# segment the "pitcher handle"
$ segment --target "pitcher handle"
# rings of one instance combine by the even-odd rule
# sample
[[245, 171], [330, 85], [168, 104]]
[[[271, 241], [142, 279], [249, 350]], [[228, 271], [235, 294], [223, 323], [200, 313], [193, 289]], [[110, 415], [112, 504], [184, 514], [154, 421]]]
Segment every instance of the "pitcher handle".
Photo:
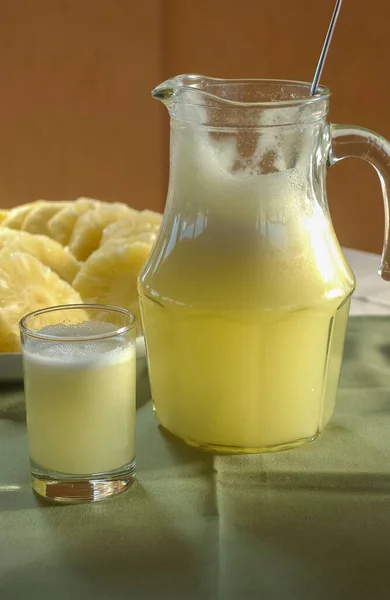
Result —
[[390, 143], [382, 136], [365, 128], [348, 125], [339, 125], [331, 124], [330, 128], [331, 134], [331, 146], [329, 156], [329, 162], [330, 166], [343, 159], [350, 157], [354, 157], [361, 158], [368, 162], [375, 168], [380, 180], [383, 197], [385, 222], [384, 241], [381, 262], [378, 272], [382, 279], [390, 282], [390, 207], [389, 203], [390, 199]]

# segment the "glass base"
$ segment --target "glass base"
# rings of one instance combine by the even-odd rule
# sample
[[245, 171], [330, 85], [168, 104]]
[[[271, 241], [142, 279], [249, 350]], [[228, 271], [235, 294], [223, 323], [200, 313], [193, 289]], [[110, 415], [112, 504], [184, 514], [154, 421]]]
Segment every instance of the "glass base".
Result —
[[108, 472], [88, 475], [73, 475], [51, 471], [44, 468], [30, 460], [31, 469], [32, 487], [35, 493], [46, 500], [56, 503], [70, 504], [96, 502], [110, 498], [119, 494], [127, 490], [135, 480], [136, 463], [135, 459], [131, 463], [121, 466], [119, 469]]
[[216, 454], [252, 454], [269, 453], [285, 451], [293, 449], [315, 440], [318, 436], [318, 434], [309, 438], [300, 439], [295, 441], [282, 444], [260, 447], [246, 447], [224, 446], [209, 444], [202, 444], [186, 438], [180, 438], [189, 445]]
[[226, 446], [219, 445], [208, 443], [201, 443], [189, 438], [175, 434], [159, 423], [159, 425], [164, 432], [173, 437], [180, 440], [188, 445], [213, 454], [251, 454], [268, 453], [284, 451], [296, 448], [313, 441], [317, 438], [320, 432], [317, 433], [311, 437], [299, 439], [294, 441], [281, 444], [259, 447], [248, 447]]

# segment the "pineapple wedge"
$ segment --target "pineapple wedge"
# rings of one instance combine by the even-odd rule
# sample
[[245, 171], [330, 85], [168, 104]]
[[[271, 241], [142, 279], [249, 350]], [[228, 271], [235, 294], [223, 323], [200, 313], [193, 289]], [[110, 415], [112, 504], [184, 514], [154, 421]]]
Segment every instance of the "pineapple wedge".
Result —
[[64, 246], [68, 246], [70, 242], [74, 228], [79, 216], [91, 209], [93, 209], [101, 205], [101, 202], [97, 200], [86, 198], [80, 198], [61, 209], [48, 221], [48, 229], [50, 237], [62, 244]]
[[0, 209], [0, 225], [1, 227], [1, 223], [6, 219], [9, 214], [9, 211], [5, 209]]
[[13, 229], [20, 230], [22, 227], [24, 220], [33, 209], [45, 203], [42, 199], [37, 201], [20, 205], [9, 211], [9, 212], [5, 219], [2, 221], [1, 226]]
[[[57, 242], [43, 235], [35, 235], [21, 231], [7, 230], [16, 234], [7, 240], [4, 245], [8, 252], [23, 252], [28, 253], [37, 258], [46, 266], [53, 270], [63, 280], [71, 284], [79, 270], [80, 265], [73, 255]], [[0, 248], [2, 240], [2, 234], [7, 229], [0, 229]]]
[[74, 228], [69, 247], [70, 250], [78, 260], [85, 261], [93, 252], [99, 248], [103, 231], [108, 225], [112, 223], [128, 217], [135, 211], [124, 204], [120, 203], [108, 203], [86, 212], [79, 217]]
[[5, 227], [0, 227], [0, 250], [7, 245], [13, 240], [17, 238], [20, 234], [21, 232], [18, 230], [12, 229]]
[[67, 283], [33, 256], [27, 253], [10, 253], [5, 247], [0, 253], [0, 352], [20, 352], [19, 331], [18, 321], [27, 313], [39, 309], [55, 305], [81, 303], [81, 299], [78, 293]]
[[82, 266], [73, 283], [74, 288], [79, 292], [84, 302], [91, 303], [114, 305], [127, 309], [134, 313], [138, 321], [137, 331], [141, 331], [137, 286], [137, 281], [139, 273], [147, 259], [152, 245], [138, 241], [121, 246], [109, 245], [94, 252]]
[[160, 227], [162, 219], [163, 214], [148, 209], [144, 209], [138, 213], [137, 219], [140, 224], [143, 223], [147, 226], [147, 230], [153, 230]]
[[42, 234], [50, 236], [50, 233], [48, 227], [48, 223], [53, 216], [63, 208], [69, 205], [69, 202], [63, 201], [47, 202], [34, 208], [28, 213], [23, 222], [22, 229], [24, 231], [35, 234]]
[[137, 242], [141, 242], [146, 244], [152, 247], [157, 237], [157, 233], [155, 233], [148, 231], [150, 232], [133, 233], [123, 234], [122, 237], [118, 235], [109, 237], [106, 241], [101, 243], [100, 248], [104, 248], [105, 250], [110, 246], [122, 246], [122, 247], [133, 244]]
[[[145, 217], [144, 212], [138, 212], [131, 217], [111, 224], [104, 229], [101, 241], [100, 247], [110, 242], [119, 243], [126, 242], [126, 240], [135, 236], [146, 233], [150, 234], [151, 244], [155, 241], [160, 227], [162, 215], [153, 212], [154, 215], [158, 215], [158, 219], [149, 220]], [[146, 241], [149, 238], [145, 238]]]

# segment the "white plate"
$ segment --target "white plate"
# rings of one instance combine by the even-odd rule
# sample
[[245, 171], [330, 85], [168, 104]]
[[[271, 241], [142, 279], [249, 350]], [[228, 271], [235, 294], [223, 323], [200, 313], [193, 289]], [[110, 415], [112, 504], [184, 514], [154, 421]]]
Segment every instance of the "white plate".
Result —
[[[0, 353], [0, 382], [19, 382], [23, 380], [23, 375], [21, 353], [15, 353], [9, 354], [5, 353]], [[136, 343], [137, 359], [137, 373], [144, 368], [146, 351], [145, 346], [144, 337], [137, 337]]]

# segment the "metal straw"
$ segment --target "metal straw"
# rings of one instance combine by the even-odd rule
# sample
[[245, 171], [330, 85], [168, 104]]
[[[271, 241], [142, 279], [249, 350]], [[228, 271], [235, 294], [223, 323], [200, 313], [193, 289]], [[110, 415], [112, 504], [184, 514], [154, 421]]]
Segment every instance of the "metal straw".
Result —
[[331, 41], [334, 31], [341, 6], [343, 0], [337, 0], [327, 33], [321, 53], [315, 73], [313, 81], [310, 90], [310, 95], [312, 96], [315, 94], [323, 69]]

